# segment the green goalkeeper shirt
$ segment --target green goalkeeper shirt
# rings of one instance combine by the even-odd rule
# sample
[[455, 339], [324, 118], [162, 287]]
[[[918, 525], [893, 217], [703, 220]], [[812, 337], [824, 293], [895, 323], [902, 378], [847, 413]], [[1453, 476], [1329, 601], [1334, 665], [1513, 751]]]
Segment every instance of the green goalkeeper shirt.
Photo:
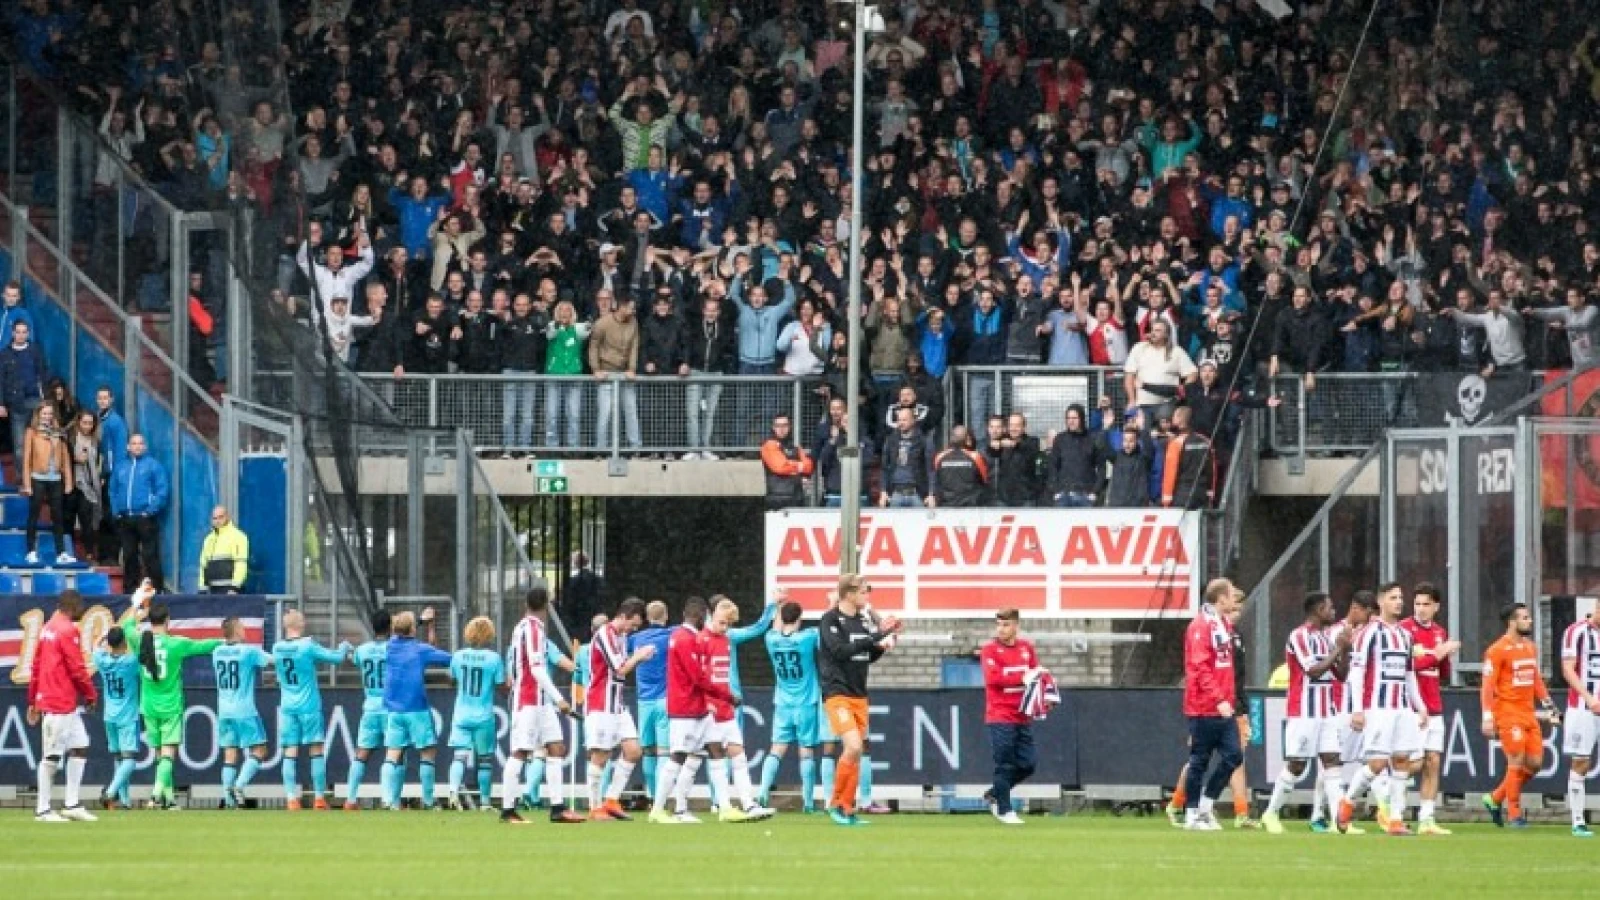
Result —
[[[140, 711], [145, 718], [167, 719], [182, 715], [184, 708], [184, 697], [182, 679], [183, 661], [191, 657], [207, 655], [224, 642], [219, 639], [197, 640], [167, 634], [153, 633], [158, 674], [154, 677], [146, 666], [140, 665], [141, 682]], [[137, 622], [131, 620], [123, 625], [130, 647], [139, 648], [142, 637]]]

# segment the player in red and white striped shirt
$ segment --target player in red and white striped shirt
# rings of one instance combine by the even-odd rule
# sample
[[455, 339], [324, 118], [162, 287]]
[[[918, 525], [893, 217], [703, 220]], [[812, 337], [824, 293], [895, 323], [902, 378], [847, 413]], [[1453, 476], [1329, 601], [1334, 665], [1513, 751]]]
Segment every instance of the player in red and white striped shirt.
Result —
[[1600, 735], [1600, 603], [1586, 617], [1568, 627], [1563, 636], [1561, 651], [1561, 669], [1569, 691], [1567, 712], [1564, 721], [1563, 751], [1571, 760], [1567, 792], [1574, 836], [1591, 837], [1592, 833], [1586, 824], [1584, 810], [1586, 799], [1585, 780], [1592, 768]]
[[1404, 822], [1406, 802], [1406, 781], [1412, 769], [1412, 754], [1421, 748], [1428, 717], [1416, 678], [1411, 637], [1400, 625], [1405, 600], [1402, 588], [1396, 583], [1385, 584], [1379, 592], [1379, 619], [1366, 625], [1353, 644], [1348, 683], [1352, 688], [1350, 729], [1362, 733], [1362, 752], [1367, 764], [1355, 773], [1339, 806], [1338, 825], [1344, 831], [1353, 819], [1355, 802], [1360, 799], [1375, 777], [1387, 769], [1390, 773], [1387, 833], [1397, 836], [1412, 834]]
[[[627, 678], [637, 665], [654, 656], [654, 647], [647, 644], [631, 655], [627, 654], [627, 636], [640, 628], [644, 622], [645, 604], [639, 598], [624, 600], [611, 620], [595, 631], [589, 647], [589, 678], [586, 690], [586, 714], [584, 720], [584, 740], [588, 750], [587, 785], [591, 819], [628, 821], [630, 817], [621, 809], [620, 796], [641, 756], [637, 728], [624, 696]], [[621, 758], [617, 761], [603, 803], [600, 797], [600, 786], [607, 763], [620, 748]]]
[[[552, 680], [547, 669], [545, 623], [549, 601], [548, 589], [539, 586], [529, 589], [526, 602], [527, 614], [513, 629], [507, 655], [511, 711], [510, 750], [503, 769], [501, 822], [524, 825], [525, 821], [516, 811], [516, 803], [522, 792], [519, 783], [522, 771], [531, 755], [542, 747], [551, 759], [564, 760], [566, 751], [559, 714], [571, 714], [571, 707]], [[545, 766], [546, 785], [552, 798], [551, 821], [559, 823], [583, 822], [583, 817], [569, 811], [560, 800], [563, 794], [562, 765]]]
[[[1272, 795], [1261, 823], [1268, 833], [1280, 834], [1284, 831], [1278, 814], [1290, 792], [1304, 775], [1313, 756], [1319, 758], [1325, 771], [1336, 771], [1339, 765], [1340, 741], [1337, 696], [1338, 679], [1344, 675], [1345, 650], [1349, 647], [1347, 639], [1337, 645], [1328, 635], [1335, 618], [1333, 602], [1327, 594], [1313, 591], [1304, 601], [1305, 622], [1291, 633], [1287, 641], [1286, 655], [1290, 676], [1284, 757], [1285, 762], [1275, 781]], [[1322, 789], [1328, 792], [1331, 804], [1338, 800], [1342, 786], [1337, 777], [1323, 780]]]

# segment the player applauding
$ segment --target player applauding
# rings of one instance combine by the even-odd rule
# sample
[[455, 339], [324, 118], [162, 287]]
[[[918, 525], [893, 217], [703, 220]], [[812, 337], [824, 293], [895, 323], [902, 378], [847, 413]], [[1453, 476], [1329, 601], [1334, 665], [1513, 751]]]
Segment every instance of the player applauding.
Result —
[[272, 653], [281, 695], [278, 716], [278, 739], [282, 754], [282, 775], [286, 796], [286, 809], [293, 811], [303, 808], [298, 777], [298, 761], [302, 747], [306, 750], [310, 769], [314, 809], [328, 809], [326, 797], [326, 760], [323, 752], [326, 726], [316, 668], [320, 664], [339, 664], [350, 654], [352, 648], [347, 642], [330, 651], [305, 634], [305, 617], [299, 610], [285, 613], [282, 622], [284, 637], [273, 646]]
[[[391, 638], [386, 658], [385, 709], [386, 713], [385, 760], [381, 774], [387, 809], [399, 810], [404, 776], [404, 755], [407, 749], [415, 749], [419, 755], [418, 768], [423, 807], [433, 807], [436, 778], [435, 765], [437, 735], [432, 712], [425, 695], [424, 673], [428, 666], [450, 666], [451, 654], [415, 639], [417, 617], [409, 612], [403, 612], [393, 617]], [[431, 621], [433, 612], [428, 607], [423, 614], [424, 620]]]
[[1485, 652], [1481, 692], [1483, 735], [1489, 738], [1498, 737], [1507, 765], [1504, 780], [1482, 801], [1497, 826], [1528, 827], [1520, 805], [1522, 788], [1540, 769], [1544, 752], [1541, 728], [1535, 709], [1535, 700], [1542, 715], [1559, 724], [1559, 719], [1540, 671], [1537, 646], [1531, 639], [1533, 623], [1528, 607], [1520, 603], [1507, 606], [1501, 613], [1506, 633]]

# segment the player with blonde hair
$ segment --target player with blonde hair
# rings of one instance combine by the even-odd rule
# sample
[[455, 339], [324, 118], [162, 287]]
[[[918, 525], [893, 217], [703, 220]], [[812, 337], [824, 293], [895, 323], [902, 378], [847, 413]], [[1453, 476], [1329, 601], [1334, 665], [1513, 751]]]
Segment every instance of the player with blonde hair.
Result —
[[453, 809], [471, 809], [475, 804], [472, 796], [462, 796], [461, 789], [468, 765], [475, 765], [478, 785], [476, 803], [486, 807], [490, 804], [494, 772], [492, 767], [497, 740], [494, 701], [497, 689], [506, 683], [505, 663], [499, 653], [492, 649], [495, 641], [495, 628], [490, 618], [479, 616], [468, 622], [462, 634], [467, 647], [452, 654], [449, 671], [457, 686], [448, 744], [453, 753], [447, 788], [448, 805]]

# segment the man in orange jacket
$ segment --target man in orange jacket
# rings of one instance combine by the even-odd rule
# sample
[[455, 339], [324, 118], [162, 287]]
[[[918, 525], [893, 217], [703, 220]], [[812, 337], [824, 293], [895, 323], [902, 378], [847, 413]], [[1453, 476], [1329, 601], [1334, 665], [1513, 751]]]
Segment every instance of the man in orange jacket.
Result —
[[780, 414], [774, 418], [771, 433], [761, 447], [761, 457], [765, 471], [766, 501], [768, 509], [779, 509], [805, 504], [804, 480], [813, 473], [813, 460], [804, 450], [796, 445], [792, 433], [792, 423], [789, 416]]

